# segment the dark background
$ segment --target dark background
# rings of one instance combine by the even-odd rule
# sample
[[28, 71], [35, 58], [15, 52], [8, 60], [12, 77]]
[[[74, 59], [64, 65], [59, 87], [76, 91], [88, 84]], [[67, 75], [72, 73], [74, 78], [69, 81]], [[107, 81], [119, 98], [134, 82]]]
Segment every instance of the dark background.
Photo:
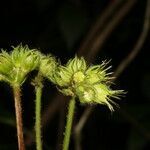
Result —
[[[84, 40], [88, 35], [90, 30], [94, 28], [94, 24], [99, 18], [103, 16], [103, 12], [110, 6], [115, 4], [116, 0], [29, 0], [6, 0], [0, 2], [0, 48], [11, 50], [11, 46], [16, 46], [21, 43], [26, 44], [31, 48], [39, 48], [44, 54], [51, 53], [61, 60], [62, 64], [66, 63], [69, 58], [73, 57], [79, 51]], [[115, 88], [120, 89], [124, 89], [128, 93], [118, 102], [121, 107], [111, 114], [107, 107], [99, 105], [95, 107], [88, 119], [82, 131], [82, 140], [81, 145], [83, 150], [150, 150], [150, 62], [149, 49], [150, 45], [149, 38], [149, 33], [137, 56], [132, 61], [123, 71], [121, 75], [117, 78]], [[102, 46], [97, 48], [98, 52], [95, 57], [87, 59], [89, 63], [97, 64], [106, 59], [109, 60], [111, 59], [112, 71], [114, 71], [133, 49], [142, 33], [147, 2], [146, 0], [135, 0], [134, 4], [118, 22], [104, 41], [102, 41]], [[68, 101], [63, 97], [57, 94], [56, 87], [46, 80], [42, 100], [42, 113], [49, 110], [46, 116], [47, 121], [43, 128], [43, 150], [50, 150], [60, 149], [63, 135], [65, 119], [66, 106]], [[15, 118], [13, 98], [11, 88], [4, 83], [0, 83], [0, 150], [17, 150], [17, 140], [15, 124]], [[22, 86], [23, 110], [23, 115], [25, 131], [25, 137], [27, 145], [27, 149], [35, 150], [35, 146], [27, 132], [31, 132], [34, 125], [34, 89], [30, 83], [33, 78], [35, 73], [31, 73], [25, 84]], [[103, 24], [102, 28], [98, 30], [89, 45], [91, 45], [95, 42], [94, 38], [98, 35], [101, 35], [109, 23], [115, 18], [115, 14], [119, 15], [119, 10], [130, 1], [122, 1], [113, 12], [107, 20]], [[78, 122], [83, 113], [86, 106], [77, 105], [76, 114], [74, 125]], [[91, 50], [90, 46], [84, 51], [85, 58]], [[70, 149], [73, 150], [75, 146], [73, 137], [72, 137]]]

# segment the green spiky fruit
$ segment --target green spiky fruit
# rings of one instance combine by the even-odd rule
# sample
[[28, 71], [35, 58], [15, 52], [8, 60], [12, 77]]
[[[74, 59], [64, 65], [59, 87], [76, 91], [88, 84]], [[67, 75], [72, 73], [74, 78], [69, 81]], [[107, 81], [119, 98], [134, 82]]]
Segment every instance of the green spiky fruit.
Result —
[[112, 90], [110, 87], [111, 82], [110, 81], [112, 77], [110, 77], [111, 72], [110, 74], [106, 71], [111, 67], [105, 67], [108, 63], [105, 61], [100, 65], [87, 66], [86, 62], [83, 57], [79, 58], [76, 55], [75, 58], [68, 61], [68, 63], [64, 66], [60, 66], [57, 70], [55, 76], [55, 84], [58, 85], [59, 90], [65, 95], [70, 96], [74, 96], [78, 97], [81, 103], [88, 103], [92, 104], [95, 103], [100, 104], [107, 105], [112, 112], [114, 110], [112, 104], [118, 105], [110, 99], [113, 97], [118, 98], [119, 98], [119, 95], [124, 92], [121, 90]]

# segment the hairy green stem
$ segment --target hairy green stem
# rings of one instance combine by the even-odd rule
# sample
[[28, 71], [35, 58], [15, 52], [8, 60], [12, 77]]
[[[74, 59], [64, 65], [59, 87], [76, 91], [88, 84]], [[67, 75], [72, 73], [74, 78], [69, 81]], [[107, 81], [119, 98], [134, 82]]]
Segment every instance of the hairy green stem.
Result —
[[42, 146], [41, 135], [41, 105], [42, 89], [43, 85], [42, 84], [42, 78], [39, 74], [35, 80], [35, 87], [36, 97], [35, 106], [36, 104], [35, 108], [36, 106], [35, 111], [35, 128], [36, 144], [36, 149], [38, 150], [42, 150]]
[[69, 103], [68, 110], [67, 120], [65, 132], [63, 144], [63, 150], [68, 150], [69, 146], [71, 131], [72, 125], [74, 113], [75, 107], [75, 97], [73, 97], [70, 101]]
[[23, 129], [22, 114], [21, 99], [21, 90], [19, 85], [15, 86], [13, 86], [13, 90], [15, 105], [16, 121], [17, 129], [18, 145], [19, 150], [25, 150], [24, 140], [23, 133]]

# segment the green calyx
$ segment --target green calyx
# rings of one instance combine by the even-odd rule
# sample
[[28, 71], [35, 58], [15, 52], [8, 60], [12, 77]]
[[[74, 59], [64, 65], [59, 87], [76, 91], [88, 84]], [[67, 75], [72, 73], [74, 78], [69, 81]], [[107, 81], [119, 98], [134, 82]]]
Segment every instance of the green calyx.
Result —
[[119, 96], [124, 92], [121, 90], [112, 90], [110, 87], [111, 82], [110, 81], [111, 77], [110, 76], [111, 73], [107, 73], [107, 70], [111, 67], [106, 67], [107, 63], [106, 61], [104, 62], [100, 65], [95, 65], [87, 67], [87, 65], [83, 57], [79, 58], [76, 55], [75, 58], [68, 61], [68, 63], [64, 66], [60, 66], [57, 70], [55, 76], [54, 74], [55, 80], [55, 84], [58, 85], [59, 90], [65, 95], [78, 97], [80, 102], [83, 103], [88, 103], [92, 104], [96, 103], [100, 104], [107, 105], [112, 112], [114, 110], [112, 104], [118, 105], [109, 98], [115, 97], [113, 98], [119, 98]]
[[0, 54], [0, 80], [5, 81], [12, 85], [21, 85], [24, 81], [27, 74], [38, 67], [39, 62], [39, 58], [36, 54], [35, 50], [34, 49], [30, 50], [27, 46], [18, 45], [20, 46], [14, 47], [13, 46], [13, 51], [12, 51], [9, 53], [3, 50], [2, 51]]

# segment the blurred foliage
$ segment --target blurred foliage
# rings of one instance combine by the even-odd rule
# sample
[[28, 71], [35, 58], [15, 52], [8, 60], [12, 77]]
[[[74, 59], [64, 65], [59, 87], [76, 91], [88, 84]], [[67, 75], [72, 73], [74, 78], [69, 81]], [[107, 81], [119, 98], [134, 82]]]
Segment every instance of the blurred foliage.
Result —
[[88, 20], [87, 15], [85, 10], [68, 4], [63, 4], [58, 12], [58, 21], [61, 33], [62, 33], [63, 37], [66, 42], [67, 47], [71, 50], [77, 41], [83, 34], [85, 31], [85, 30], [87, 27]]
[[12, 113], [6, 111], [6, 109], [5, 111], [1, 105], [0, 108], [0, 123], [2, 123], [6, 125], [15, 127], [16, 123], [15, 122], [15, 117], [16, 116], [12, 115]]

